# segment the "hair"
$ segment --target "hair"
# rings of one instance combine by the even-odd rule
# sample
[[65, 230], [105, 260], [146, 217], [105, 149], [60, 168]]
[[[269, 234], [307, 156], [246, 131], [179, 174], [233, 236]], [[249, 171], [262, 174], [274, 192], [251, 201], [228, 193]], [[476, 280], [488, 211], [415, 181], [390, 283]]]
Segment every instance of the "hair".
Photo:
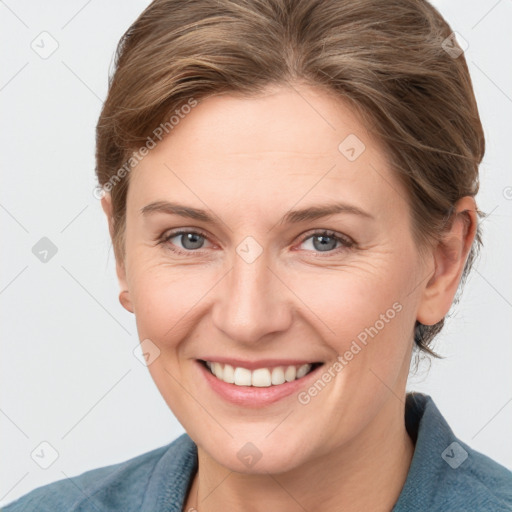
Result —
[[[100, 187], [112, 194], [112, 237], [116, 259], [124, 263], [124, 239], [129, 171], [126, 162], [133, 166], [133, 152], [153, 141], [158, 126], [169, 126], [168, 119], [184, 105], [216, 95], [229, 94], [250, 98], [265, 93], [268, 87], [300, 83], [319, 88], [350, 104], [385, 148], [389, 162], [406, 188], [412, 217], [413, 235], [421, 251], [440, 241], [453, 219], [454, 202], [465, 196], [475, 196], [479, 189], [478, 168], [485, 151], [485, 140], [466, 60], [451, 28], [436, 9], [425, 0], [240, 0], [154, 0], [122, 36], [116, 50], [113, 73], [109, 77], [108, 94], [96, 127], [96, 173]], [[438, 355], [428, 346], [444, 325], [444, 318], [433, 326], [416, 323], [414, 340], [418, 351]], [[462, 274], [459, 290], [464, 283], [482, 244], [480, 226], [478, 222], [476, 234]]]

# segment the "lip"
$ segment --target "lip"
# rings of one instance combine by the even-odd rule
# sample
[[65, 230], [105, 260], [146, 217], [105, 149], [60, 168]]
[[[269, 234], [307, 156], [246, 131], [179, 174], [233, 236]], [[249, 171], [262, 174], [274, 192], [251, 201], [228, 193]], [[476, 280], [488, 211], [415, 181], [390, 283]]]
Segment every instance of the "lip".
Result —
[[[281, 385], [266, 387], [239, 386], [224, 382], [213, 375], [200, 359], [195, 361], [199, 370], [209, 387], [223, 399], [228, 402], [235, 405], [252, 408], [261, 408], [276, 402], [298, 392], [303, 388], [309, 387], [311, 381], [316, 378], [318, 371], [322, 368], [323, 364], [318, 366], [305, 376], [291, 382], [286, 382]], [[253, 369], [265, 367], [261, 360], [256, 363], [250, 363]], [[247, 365], [248, 361], [238, 365], [250, 369]], [[273, 361], [273, 366], [281, 366]], [[215, 359], [216, 362], [224, 362], [218, 359]], [[228, 359], [226, 364], [231, 364]], [[295, 364], [301, 364], [301, 361]], [[283, 366], [289, 363], [287, 361]]]
[[204, 357], [199, 360], [205, 361], [216, 362], [224, 364], [229, 364], [235, 368], [240, 367], [248, 369], [252, 371], [261, 368], [273, 368], [279, 366], [301, 366], [305, 364], [310, 364], [316, 362], [312, 360], [284, 359], [265, 359], [248, 361], [240, 359], [236, 359], [220, 357], [211, 357], [213, 358]]

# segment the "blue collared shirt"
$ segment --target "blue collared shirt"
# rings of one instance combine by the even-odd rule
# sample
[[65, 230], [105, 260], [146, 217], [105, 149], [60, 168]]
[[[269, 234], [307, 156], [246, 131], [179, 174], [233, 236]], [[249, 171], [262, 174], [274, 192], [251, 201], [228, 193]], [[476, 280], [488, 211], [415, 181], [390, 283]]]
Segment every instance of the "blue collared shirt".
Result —
[[[486, 456], [472, 449], [456, 437], [430, 397], [419, 393], [407, 393], [405, 421], [408, 433], [415, 442], [415, 450], [407, 478], [397, 502], [391, 512], [512, 512], [512, 472]], [[115, 512], [182, 512], [189, 486], [197, 468], [197, 447], [187, 434], [183, 434], [171, 443], [118, 464], [90, 470], [80, 475], [48, 484], [32, 491], [3, 508], [2, 512]]]

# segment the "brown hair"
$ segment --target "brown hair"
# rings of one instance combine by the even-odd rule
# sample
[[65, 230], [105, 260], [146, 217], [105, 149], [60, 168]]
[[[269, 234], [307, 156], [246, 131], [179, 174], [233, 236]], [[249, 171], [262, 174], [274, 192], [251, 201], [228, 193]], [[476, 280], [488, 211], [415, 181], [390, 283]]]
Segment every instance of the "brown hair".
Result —
[[[389, 160], [409, 192], [415, 238], [422, 249], [441, 239], [451, 219], [454, 203], [463, 196], [475, 196], [479, 188], [478, 167], [485, 152], [485, 141], [467, 65], [448, 24], [434, 7], [423, 0], [160, 0], [154, 0], [119, 40], [115, 60], [115, 71], [109, 79], [109, 90], [97, 126], [96, 172], [100, 186], [111, 193], [113, 208], [113, 243], [117, 261], [124, 261], [124, 233], [129, 171], [125, 164], [137, 149], [147, 144], [158, 126], [169, 125], [168, 119], [192, 98], [196, 101], [215, 95], [227, 93], [251, 97], [264, 93], [267, 86], [300, 82], [322, 88], [337, 97], [347, 100], [386, 147]], [[444, 319], [432, 326], [416, 325], [415, 342], [420, 349], [435, 355], [428, 345], [444, 324]], [[482, 242], [479, 226], [460, 281], [463, 285]]]

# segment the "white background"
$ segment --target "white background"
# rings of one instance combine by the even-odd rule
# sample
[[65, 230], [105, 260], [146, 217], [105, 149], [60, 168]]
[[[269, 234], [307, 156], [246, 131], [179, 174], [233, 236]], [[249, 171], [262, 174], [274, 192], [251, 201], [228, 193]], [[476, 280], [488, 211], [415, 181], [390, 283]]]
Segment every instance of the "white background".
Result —
[[[107, 91], [107, 76], [117, 41], [148, 3], [144, 1], [55, 1], [43, 2], [10, 0], [0, 3], [0, 36], [2, 49], [0, 87], [2, 130], [0, 213], [2, 236], [0, 288], [1, 328], [1, 392], [0, 419], [1, 439], [0, 504], [5, 504], [43, 484], [127, 459], [171, 441], [184, 431], [162, 399], [146, 368], [132, 354], [138, 342], [134, 318], [119, 305], [112, 250], [100, 202], [93, 197], [94, 177], [95, 126]], [[431, 394], [458, 437], [512, 470], [512, 271], [510, 265], [512, 222], [510, 132], [512, 113], [512, 37], [512, 1], [438, 0], [433, 3], [469, 44], [466, 54], [486, 135], [487, 150], [481, 173], [480, 209], [492, 215], [483, 222], [485, 248], [460, 300], [435, 346], [446, 358], [411, 379], [409, 388]], [[40, 468], [30, 456], [43, 440], [53, 445], [60, 457], [47, 469]], [[58, 50], [44, 60], [30, 46], [44, 30], [58, 42]], [[32, 247], [43, 237], [48, 237], [59, 249], [51, 260], [44, 264], [32, 254]]]

